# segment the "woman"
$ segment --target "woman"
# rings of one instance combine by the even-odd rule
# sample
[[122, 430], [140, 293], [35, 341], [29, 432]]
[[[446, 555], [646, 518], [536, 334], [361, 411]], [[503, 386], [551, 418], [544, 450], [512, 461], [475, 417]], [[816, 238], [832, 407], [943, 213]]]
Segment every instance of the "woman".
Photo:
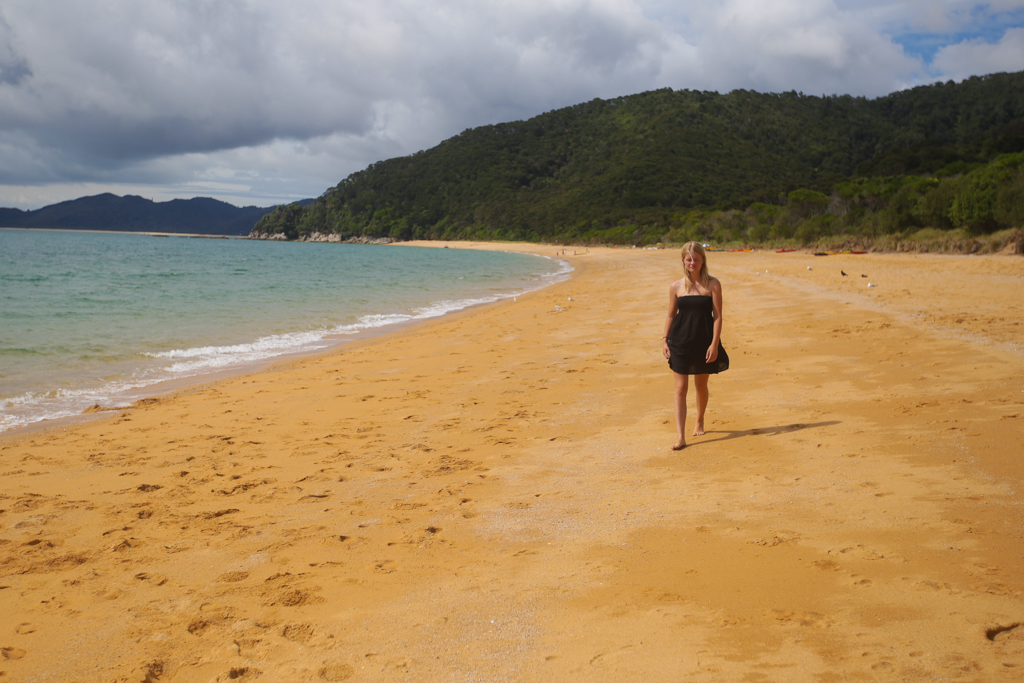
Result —
[[697, 398], [697, 417], [693, 435], [698, 436], [705, 434], [704, 418], [708, 399], [708, 375], [726, 371], [729, 366], [728, 356], [721, 345], [722, 315], [722, 284], [708, 273], [705, 250], [698, 242], [688, 242], [682, 249], [684, 277], [670, 284], [670, 305], [664, 328], [663, 353], [675, 377], [675, 413], [678, 439], [671, 449], [680, 450], [686, 446], [684, 430], [687, 412], [686, 402], [690, 375], [694, 375]]

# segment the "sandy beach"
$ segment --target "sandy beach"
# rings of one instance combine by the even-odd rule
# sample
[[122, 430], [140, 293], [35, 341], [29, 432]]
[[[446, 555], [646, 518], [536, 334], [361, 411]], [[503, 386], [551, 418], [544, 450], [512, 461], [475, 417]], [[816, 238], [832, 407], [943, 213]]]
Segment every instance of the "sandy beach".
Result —
[[[834, 255], [711, 252], [708, 265], [724, 286], [724, 343], [733, 362], [729, 371], [711, 379], [707, 434], [673, 453], [672, 378], [660, 351], [669, 282], [681, 276], [678, 251], [567, 248], [572, 279], [535, 292], [353, 343], [338, 351], [154, 398], [90, 422], [0, 439], [0, 681], [366, 681], [1020, 681], [1024, 676], [1024, 297], [1024, 258], [1008, 256]], [[531, 251], [554, 257], [555, 246], [450, 243], [451, 247]]]

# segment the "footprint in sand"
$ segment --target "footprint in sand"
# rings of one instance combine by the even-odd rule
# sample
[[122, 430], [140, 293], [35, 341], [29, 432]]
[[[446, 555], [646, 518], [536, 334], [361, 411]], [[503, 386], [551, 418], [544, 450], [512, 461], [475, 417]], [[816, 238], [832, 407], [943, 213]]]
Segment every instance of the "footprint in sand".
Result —
[[254, 680], [262, 676], [263, 671], [250, 667], [233, 667], [227, 672], [219, 675], [213, 680], [217, 683], [231, 681], [243, 681]]
[[803, 627], [813, 626], [814, 627], [827, 628], [831, 626], [832, 620], [824, 615], [814, 612], [798, 612], [777, 610], [773, 610], [770, 614], [778, 621], [788, 623], [796, 624]]
[[349, 679], [354, 675], [354, 671], [353, 667], [346, 663], [328, 663], [318, 671], [319, 678], [329, 681], [341, 681]]
[[142, 572], [134, 575], [134, 578], [141, 581], [146, 581], [155, 586], [161, 586], [167, 583], [167, 578], [159, 574], [151, 574], [146, 572]]
[[418, 502], [397, 502], [392, 507], [393, 510], [411, 510], [420, 508], [426, 506], [426, 503]]
[[819, 560], [812, 563], [812, 566], [825, 571], [838, 571], [842, 568], [839, 564], [831, 560], [823, 559], [825, 560]]
[[202, 620], [196, 620], [189, 624], [187, 631], [191, 634], [197, 636], [201, 636], [210, 626], [209, 622]]
[[315, 594], [322, 589], [318, 586], [312, 586], [308, 588], [303, 585], [297, 585], [293, 582], [297, 577], [287, 573], [285, 574], [278, 574], [268, 578], [260, 592], [266, 606], [276, 606], [293, 607], [323, 603], [326, 599]]
[[0, 647], [0, 655], [5, 660], [19, 660], [26, 656], [27, 651], [16, 647]]
[[143, 676], [140, 683], [159, 683], [160, 680], [164, 673], [164, 663], [161, 661], [153, 661], [143, 666], [141, 672]]
[[311, 640], [314, 634], [313, 626], [306, 624], [289, 624], [284, 626], [281, 632], [282, 637], [288, 640], [305, 644]]

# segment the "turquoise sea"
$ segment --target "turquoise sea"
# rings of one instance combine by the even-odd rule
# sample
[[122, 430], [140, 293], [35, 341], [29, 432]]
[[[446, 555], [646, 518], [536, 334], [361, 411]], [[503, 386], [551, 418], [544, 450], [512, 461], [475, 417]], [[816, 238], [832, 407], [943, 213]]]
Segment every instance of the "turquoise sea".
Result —
[[128, 405], [160, 382], [202, 377], [228, 369], [243, 369], [283, 355], [318, 351], [378, 328], [442, 315], [451, 311], [524, 293], [565, 277], [570, 267], [560, 260], [520, 254], [449, 249], [167, 237], [136, 234], [0, 229], [0, 432], [44, 420], [77, 415], [90, 405]]

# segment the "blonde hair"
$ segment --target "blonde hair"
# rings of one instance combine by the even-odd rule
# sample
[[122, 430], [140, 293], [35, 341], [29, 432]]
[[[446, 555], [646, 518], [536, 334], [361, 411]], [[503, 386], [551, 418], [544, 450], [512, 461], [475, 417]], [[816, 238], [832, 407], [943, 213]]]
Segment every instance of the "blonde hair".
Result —
[[[689, 241], [682, 248], [681, 260], [685, 260], [686, 255], [690, 253], [696, 253], [701, 257], [702, 263], [699, 275], [701, 286], [708, 287], [712, 278], [709, 273], [706, 254], [703, 246], [699, 242]], [[689, 270], [684, 267], [684, 274], [687, 281], [687, 292], [691, 289], [694, 281]]]

